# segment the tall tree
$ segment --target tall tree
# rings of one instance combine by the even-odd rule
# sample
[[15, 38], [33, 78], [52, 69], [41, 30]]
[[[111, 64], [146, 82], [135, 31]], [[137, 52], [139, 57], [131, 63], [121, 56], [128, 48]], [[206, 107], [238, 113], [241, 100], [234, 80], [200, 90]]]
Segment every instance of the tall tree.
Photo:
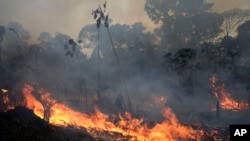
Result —
[[193, 70], [194, 66], [193, 61], [195, 59], [196, 55], [196, 51], [195, 49], [187, 48], [183, 48], [179, 50], [173, 55], [173, 57], [171, 53], [167, 53], [164, 57], [163, 56], [166, 67], [167, 70], [171, 70], [177, 72], [178, 76], [179, 75], [183, 77], [181, 85], [185, 88], [187, 93], [189, 94], [193, 94], [193, 79], [192, 81], [193, 75]]
[[238, 34], [236, 41], [237, 39], [237, 45], [238, 43], [240, 53], [243, 60], [246, 60], [242, 62], [249, 64], [247, 65], [250, 66], [249, 56], [250, 50], [250, 21], [246, 21], [246, 22], [239, 26], [237, 30]]
[[1, 69], [2, 61], [2, 45], [3, 37], [5, 33], [5, 27], [4, 26], [0, 26], [0, 67]]
[[[26, 35], [30, 35], [29, 34], [26, 30], [22, 28], [21, 24], [17, 23], [9, 23], [9, 25], [7, 26], [1, 26], [0, 24], [0, 80], [1, 78], [0, 85], [0, 89], [8, 89], [4, 91], [0, 91], [0, 111], [5, 110], [8, 106], [12, 105], [14, 106], [20, 104], [18, 101], [21, 101], [22, 95], [21, 97], [21, 92], [19, 91], [21, 86], [18, 84], [22, 83], [23, 79], [25, 75], [22, 71], [27, 67], [27, 56], [26, 39], [29, 39], [27, 38], [23, 38], [23, 35], [21, 31], [25, 31]], [[8, 100], [6, 101], [2, 100], [3, 96], [5, 96], [8, 95]], [[7, 95], [2, 95], [2, 93], [4, 93]], [[14, 93], [16, 92], [17, 94]]]
[[191, 47], [191, 48], [199, 46], [203, 42], [212, 39], [220, 33], [220, 27], [222, 23], [222, 17], [218, 14], [211, 12], [212, 3], [206, 3], [205, 0], [147, 0], [145, 6], [145, 10], [150, 18], [156, 23], [160, 23], [161, 27], [155, 30], [156, 34], [161, 38], [161, 46], [167, 47], [171, 50], [175, 51], [181, 48], [186, 47]]

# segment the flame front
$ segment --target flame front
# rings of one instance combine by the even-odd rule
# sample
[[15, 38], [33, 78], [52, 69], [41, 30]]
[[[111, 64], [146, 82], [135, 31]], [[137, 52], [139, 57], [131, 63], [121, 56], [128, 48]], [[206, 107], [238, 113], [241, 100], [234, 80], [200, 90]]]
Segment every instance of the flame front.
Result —
[[[162, 113], [166, 120], [161, 123], [157, 123], [153, 128], [148, 128], [143, 119], [133, 118], [131, 114], [127, 112], [123, 115], [119, 115], [119, 119], [116, 123], [111, 121], [108, 115], [103, 113], [95, 106], [95, 113], [91, 115], [86, 114], [72, 109], [63, 104], [59, 103], [55, 100], [51, 98], [50, 93], [43, 90], [39, 90], [39, 94], [41, 94], [42, 100], [50, 103], [50, 115], [49, 122], [55, 125], [67, 126], [69, 125], [77, 127], [84, 127], [94, 136], [98, 135], [96, 131], [100, 132], [104, 131], [120, 133], [124, 136], [129, 137], [129, 140], [140, 141], [152, 141], [167, 140], [171, 141], [178, 140], [191, 140], [189, 139], [198, 140], [202, 140], [201, 138], [203, 134], [203, 130], [195, 130], [190, 127], [182, 125], [178, 120], [175, 115], [170, 108], [163, 109]], [[32, 93], [34, 89], [30, 85], [26, 85], [23, 89], [23, 93], [26, 101], [27, 108], [33, 109], [35, 114], [42, 118], [44, 115], [44, 109], [42, 104], [36, 100]]]
[[[248, 110], [249, 108], [249, 104], [245, 102], [239, 102], [230, 97], [230, 93], [229, 93], [225, 90], [225, 86], [224, 84], [218, 85], [220, 84], [217, 84], [218, 79], [214, 76], [210, 78], [211, 84], [212, 89], [215, 97], [218, 99], [219, 99], [220, 106], [222, 109], [235, 111], [244, 110]], [[212, 108], [213, 111], [216, 108]]]

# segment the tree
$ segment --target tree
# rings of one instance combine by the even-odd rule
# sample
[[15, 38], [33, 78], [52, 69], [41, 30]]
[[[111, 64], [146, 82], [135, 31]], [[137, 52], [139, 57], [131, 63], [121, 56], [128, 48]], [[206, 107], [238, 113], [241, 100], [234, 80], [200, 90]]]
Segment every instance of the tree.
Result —
[[193, 79], [192, 81], [193, 73], [193, 65], [194, 67], [193, 60], [195, 59], [196, 55], [196, 50], [194, 49], [188, 48], [185, 48], [178, 50], [174, 55], [173, 57], [171, 53], [169, 53], [165, 54], [164, 57], [166, 68], [167, 70], [171, 70], [175, 72], [177, 72], [178, 75], [182, 76], [183, 80], [182, 82], [182, 86], [186, 89], [187, 93], [192, 94], [193, 94]]
[[232, 31], [239, 25], [241, 24], [246, 20], [250, 18], [250, 10], [234, 9], [230, 10], [229, 10], [222, 13], [223, 18], [223, 22], [222, 26], [223, 32], [225, 36], [229, 36]]
[[[239, 55], [239, 47], [237, 46], [236, 39], [232, 37], [228, 36], [226, 36], [221, 40], [220, 47], [224, 49], [226, 53], [225, 54], [224, 58], [220, 60], [225, 60], [220, 64], [227, 65], [227, 68], [233, 71], [236, 71], [236, 57], [239, 57], [240, 53]], [[225, 61], [226, 59], [228, 61]]]
[[248, 84], [250, 79], [249, 77], [250, 77], [248, 73], [249, 73], [250, 69], [249, 70], [250, 66], [249, 56], [250, 50], [250, 21], [246, 21], [246, 22], [239, 26], [237, 29], [238, 34], [235, 40], [236, 44], [236, 45], [238, 48], [239, 56], [240, 56], [238, 60], [237, 61], [238, 65], [237, 67], [238, 69], [236, 73], [237, 77], [235, 77], [239, 80], [242, 80], [247, 81]]
[[2, 45], [3, 37], [5, 33], [5, 27], [4, 26], [0, 26], [0, 69], [2, 66]]
[[145, 6], [145, 10], [150, 18], [156, 23], [160, 23], [161, 24], [160, 28], [156, 29], [155, 32], [161, 39], [161, 47], [168, 48], [175, 51], [181, 48], [188, 47], [194, 48], [199, 46], [202, 42], [213, 39], [215, 37], [220, 33], [220, 26], [222, 23], [222, 17], [218, 14], [210, 12], [213, 4], [207, 3], [203, 0], [188, 0], [190, 1], [184, 0], [147, 0]]
[[237, 30], [238, 34], [237, 38], [236, 38], [238, 46], [239, 46], [240, 54], [244, 56], [241, 57], [247, 57], [247, 58], [249, 57], [250, 47], [250, 21], [246, 21], [246, 22], [239, 26]]
[[[21, 100], [22, 102], [22, 96], [20, 91], [19, 91], [21, 88], [20, 83], [22, 83], [22, 81], [25, 75], [24, 76], [22, 71], [27, 67], [27, 55], [26, 40], [27, 38], [24, 39], [21, 31], [27, 31], [18, 23], [9, 23], [9, 25], [7, 26], [0, 26], [0, 78], [1, 80], [0, 85], [0, 89], [5, 88], [3, 89], [7, 89], [7, 94], [9, 98], [8, 102], [7, 103], [2, 100], [3, 96], [5, 96], [1, 94], [5, 91], [1, 91], [0, 100], [1, 98], [0, 106], [0, 110], [6, 110], [7, 107], [11, 105], [14, 106], [18, 105]], [[29, 35], [28, 31], [25, 35]]]
[[177, 72], [184, 76], [188, 76], [190, 75], [188, 72], [188, 74], [185, 72], [192, 69], [192, 61], [195, 57], [195, 50], [190, 48], [183, 48], [176, 52], [176, 53], [173, 57], [171, 62], [173, 65], [173, 69]]
[[237, 38], [239, 43], [242, 43], [243, 46], [246, 42], [248, 46], [249, 44], [250, 46], [249, 36], [250, 38], [249, 34], [250, 36], [250, 20], [248, 21], [247, 21], [241, 25], [239, 26], [237, 30], [238, 34]]

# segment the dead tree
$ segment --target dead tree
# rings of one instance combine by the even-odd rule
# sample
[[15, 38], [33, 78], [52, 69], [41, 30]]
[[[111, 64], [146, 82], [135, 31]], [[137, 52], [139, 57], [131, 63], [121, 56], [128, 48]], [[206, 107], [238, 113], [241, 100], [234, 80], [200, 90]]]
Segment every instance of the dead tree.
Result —
[[[105, 27], [107, 30], [111, 44], [112, 44], [112, 49], [117, 63], [119, 68], [120, 74], [125, 74], [119, 59], [118, 55], [114, 46], [114, 42], [113, 42], [111, 34], [109, 28], [109, 14], [105, 14], [106, 8], [107, 3], [105, 2], [103, 5], [103, 9], [99, 4], [99, 7], [95, 10], [92, 11], [92, 14], [95, 20], [96, 20], [96, 24], [98, 31], [98, 98], [100, 98], [100, 76], [99, 59], [100, 59], [99, 52], [99, 29], [101, 26], [103, 21]], [[128, 90], [126, 81], [121, 79], [123, 78], [120, 75], [119, 77], [120, 81], [123, 83], [125, 91], [126, 91], [126, 99], [127, 105], [126, 105], [128, 109], [127, 110], [132, 113], [132, 106], [131, 101]]]
[[242, 23], [246, 20], [250, 18], [250, 10], [235, 9], [231, 9], [233, 10], [226, 11], [222, 13], [224, 21], [222, 25], [222, 29], [225, 31], [223, 31], [225, 35], [225, 36], [229, 36], [229, 35], [238, 25]]
[[216, 115], [217, 119], [220, 119], [220, 104], [218, 100], [216, 103]]

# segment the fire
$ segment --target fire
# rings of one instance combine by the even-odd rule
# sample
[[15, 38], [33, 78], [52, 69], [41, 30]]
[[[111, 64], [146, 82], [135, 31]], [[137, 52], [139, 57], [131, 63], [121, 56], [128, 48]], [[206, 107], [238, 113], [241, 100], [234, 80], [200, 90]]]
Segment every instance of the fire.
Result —
[[164, 96], [161, 96], [153, 95], [151, 96], [154, 103], [157, 104], [166, 104], [167, 100], [168, 99]]
[[44, 109], [41, 103], [36, 100], [36, 98], [32, 95], [32, 91], [34, 91], [33, 87], [29, 85], [25, 85], [25, 86], [22, 91], [23, 93], [26, 104], [26, 107], [32, 109], [36, 115], [40, 117], [41, 118], [43, 118], [44, 115], [43, 114]]
[[[163, 116], [165, 117], [165, 121], [161, 123], [157, 123], [154, 127], [150, 128], [147, 126], [144, 119], [133, 118], [131, 114], [127, 112], [123, 115], [119, 115], [117, 118], [119, 119], [118, 122], [113, 122], [109, 116], [103, 113], [95, 106], [95, 113], [90, 115], [74, 110], [63, 104], [59, 103], [51, 97], [50, 93], [43, 90], [39, 90], [38, 94], [41, 94], [41, 100], [48, 103], [50, 107], [50, 115], [49, 119], [50, 123], [55, 125], [66, 126], [83, 127], [87, 129], [93, 136], [97, 136], [98, 132], [102, 132], [106, 131], [110, 132], [119, 133], [126, 137], [132, 141], [154, 141], [167, 140], [171, 141], [180, 140], [202, 140], [202, 135], [205, 133], [201, 130], [195, 130], [190, 127], [182, 125], [177, 118], [170, 108], [164, 108], [162, 111]], [[44, 115], [44, 106], [34, 97], [32, 93], [34, 90], [31, 85], [26, 85], [23, 89], [23, 93], [26, 101], [27, 108], [33, 109], [35, 114], [42, 118]], [[165, 102], [166, 100], [165, 98], [161, 98], [158, 100]]]
[[9, 90], [3, 88], [1, 89], [2, 93], [7, 93], [8, 91]]
[[12, 109], [14, 109], [14, 106], [11, 104], [8, 92], [8, 90], [3, 88], [1, 89], [3, 96], [3, 104], [7, 105], [6, 106], [6, 110], [5, 108], [6, 111]]
[[[220, 84], [217, 84], [218, 79], [214, 76], [210, 78], [211, 84], [212, 89], [215, 97], [218, 99], [219, 99], [220, 106], [222, 109], [235, 111], [244, 110], [248, 110], [249, 108], [249, 104], [244, 102], [239, 102], [235, 100], [232, 97], [231, 99], [230, 93], [229, 93], [225, 90], [225, 86], [224, 84], [218, 85]], [[214, 106], [212, 109], [213, 110], [215, 110]]]
[[10, 102], [10, 101], [9, 97], [7, 93], [3, 93], [5, 94], [3, 97], [3, 103], [5, 104], [9, 104]]
[[151, 108], [157, 106], [165, 106], [165, 105], [167, 101], [167, 100], [166, 96], [162, 96], [153, 94], [149, 97], [151, 97], [151, 99], [144, 102], [144, 104], [147, 108]]

